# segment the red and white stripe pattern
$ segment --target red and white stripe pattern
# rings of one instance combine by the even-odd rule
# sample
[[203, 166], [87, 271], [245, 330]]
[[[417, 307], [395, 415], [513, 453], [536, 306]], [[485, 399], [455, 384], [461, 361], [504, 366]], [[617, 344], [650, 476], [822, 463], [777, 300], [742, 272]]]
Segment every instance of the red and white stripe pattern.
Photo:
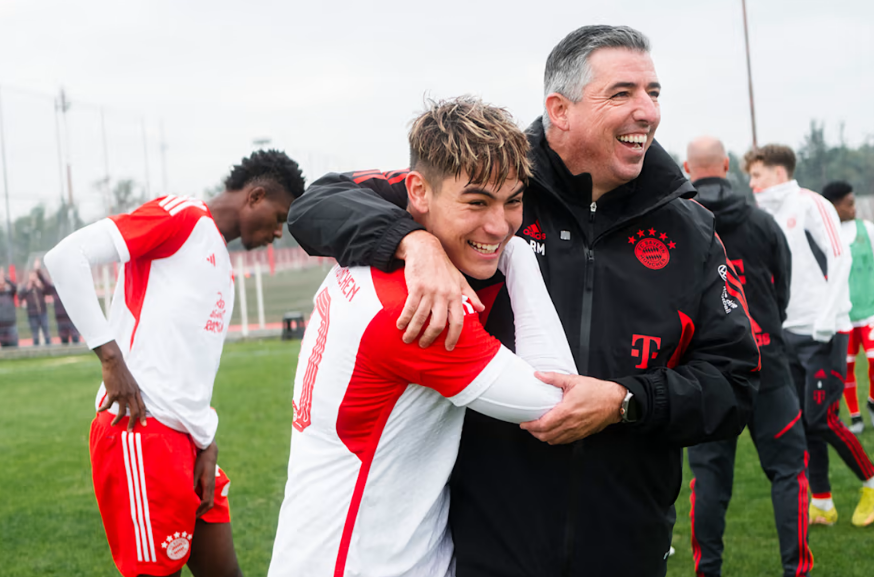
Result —
[[819, 212], [828, 235], [833, 252], [836, 257], [842, 253], [842, 243], [836, 227], [832, 219], [828, 208], [826, 204], [828, 202], [821, 195], [807, 189], [801, 189], [801, 192], [808, 197], [812, 198]]
[[142, 562], [157, 562], [156, 557], [148, 501], [143, 463], [141, 437], [140, 433], [132, 433], [126, 431], [122, 433], [122, 443], [126, 476], [127, 480], [131, 512], [131, 516], [137, 549], [137, 561]]
[[200, 200], [185, 196], [179, 196], [169, 195], [159, 202], [159, 206], [165, 209], [172, 216], [188, 207], [195, 207], [207, 212], [205, 204]]
[[327, 335], [330, 323], [330, 310], [331, 298], [327, 287], [316, 296], [316, 310], [319, 317], [319, 325], [316, 342], [310, 355], [303, 381], [303, 391], [301, 395], [299, 405], [292, 403], [295, 411], [295, 417], [292, 424], [295, 429], [302, 432], [311, 424], [311, 410], [313, 387], [318, 374], [320, 364], [325, 350]]

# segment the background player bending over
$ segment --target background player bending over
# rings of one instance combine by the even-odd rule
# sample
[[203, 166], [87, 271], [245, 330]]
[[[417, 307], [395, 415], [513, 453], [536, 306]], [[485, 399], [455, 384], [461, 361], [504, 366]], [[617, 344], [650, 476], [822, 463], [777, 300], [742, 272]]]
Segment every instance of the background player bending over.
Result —
[[874, 297], [874, 225], [869, 221], [856, 218], [855, 198], [852, 187], [848, 182], [837, 181], [827, 184], [823, 191], [823, 196], [833, 203], [841, 221], [841, 238], [850, 249], [852, 261], [849, 283], [850, 298], [852, 305], [850, 316], [853, 328], [848, 337], [847, 366], [844, 394], [851, 416], [850, 431], [859, 435], [864, 429], [864, 424], [859, 407], [855, 371], [856, 355], [862, 347], [868, 360], [869, 388], [867, 407], [873, 425], [874, 421], [874, 378]]
[[[69, 316], [101, 361], [103, 380], [96, 398], [97, 415], [91, 425], [90, 448], [95, 492], [115, 564], [125, 577], [179, 575], [186, 562], [196, 577], [240, 576], [233, 544], [227, 496], [229, 481], [216, 464], [217, 450], [214, 438], [219, 419], [209, 403], [234, 300], [233, 274], [226, 243], [240, 237], [246, 250], [263, 246], [280, 237], [289, 206], [303, 191], [304, 181], [297, 164], [282, 152], [257, 151], [237, 165], [225, 181], [225, 191], [207, 202], [185, 197], [167, 196], [150, 201], [131, 213], [109, 217], [73, 233], [46, 255], [45, 261]], [[92, 265], [122, 262], [108, 322], [100, 309], [91, 274]]]
[[494, 294], [506, 283], [514, 313], [517, 357], [484, 330], [482, 323], [489, 309], [479, 314], [465, 301], [464, 327], [452, 352], [445, 349], [446, 332], [429, 348], [404, 343], [397, 321], [408, 295], [403, 269], [388, 274], [371, 267], [333, 268], [315, 296], [315, 310], [303, 342], [294, 387], [295, 411], [288, 476], [269, 576], [383, 575], [440, 576], [454, 574], [452, 538], [447, 526], [449, 499], [448, 479], [456, 459], [465, 407], [517, 424], [538, 418], [561, 399], [561, 390], [541, 383], [532, 369], [575, 372], [573, 358], [530, 247], [514, 235], [522, 221], [522, 190], [530, 174], [527, 139], [504, 111], [467, 98], [435, 104], [414, 122], [410, 135], [411, 171], [371, 172], [327, 176], [319, 181], [351, 180], [381, 192], [409, 199], [409, 213], [440, 241], [452, 263], [482, 289], [480, 295]]

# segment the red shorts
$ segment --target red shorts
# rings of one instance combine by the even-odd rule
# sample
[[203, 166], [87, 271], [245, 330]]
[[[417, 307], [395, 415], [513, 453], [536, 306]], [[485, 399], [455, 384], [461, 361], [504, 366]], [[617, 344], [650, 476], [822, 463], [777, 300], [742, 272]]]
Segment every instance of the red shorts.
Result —
[[[123, 418], [114, 428], [110, 424], [115, 415], [104, 412], [96, 416], [91, 426], [90, 445], [93, 481], [98, 504], [114, 561], [121, 574], [127, 577], [142, 575], [169, 575], [179, 570], [188, 561], [196, 520], [196, 510], [201, 500], [193, 486], [194, 468], [197, 450], [190, 436], [164, 426], [154, 418], [149, 418], [146, 427], [137, 425], [133, 433], [127, 433], [128, 417]], [[200, 518], [213, 524], [231, 522], [227, 497], [230, 481], [217, 466], [214, 507]]]
[[847, 362], [851, 362], [855, 361], [856, 356], [859, 351], [860, 346], [865, 350], [867, 359], [874, 358], [874, 333], [874, 326], [870, 325], [868, 326], [854, 327], [849, 333], [849, 340], [847, 358]]

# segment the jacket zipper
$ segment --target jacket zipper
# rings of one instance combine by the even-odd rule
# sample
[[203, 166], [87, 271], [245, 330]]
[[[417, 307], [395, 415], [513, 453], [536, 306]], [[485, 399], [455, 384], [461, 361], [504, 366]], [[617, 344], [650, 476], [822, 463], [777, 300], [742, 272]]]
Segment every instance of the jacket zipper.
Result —
[[[594, 201], [590, 205], [590, 211], [587, 230], [588, 246], [584, 247], [584, 253], [586, 260], [580, 329], [580, 346], [585, 348], [582, 354], [578, 356], [579, 373], [583, 375], [587, 374], [590, 354], [588, 345], [591, 331], [592, 307], [594, 280], [594, 222], [598, 204]], [[580, 440], [573, 443], [571, 451], [569, 490], [569, 507], [565, 535], [565, 555], [562, 573], [563, 577], [571, 577], [574, 552], [575, 530], [577, 511], [579, 504], [578, 493], [575, 489], [579, 485], [582, 474], [581, 462], [584, 445], [584, 440]]]
[[580, 355], [580, 374], [588, 373], [589, 355], [588, 345], [591, 329], [592, 305], [594, 278], [594, 222], [598, 204], [594, 201], [590, 205], [590, 211], [587, 230], [588, 246], [585, 247], [586, 264], [580, 330], [580, 347], [586, 347], [584, 355]]

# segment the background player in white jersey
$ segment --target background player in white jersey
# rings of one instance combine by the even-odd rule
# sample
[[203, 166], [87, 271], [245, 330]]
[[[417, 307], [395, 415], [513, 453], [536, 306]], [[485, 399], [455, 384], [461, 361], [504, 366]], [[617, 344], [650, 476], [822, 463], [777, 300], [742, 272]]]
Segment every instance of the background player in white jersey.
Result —
[[847, 355], [847, 370], [844, 393], [851, 416], [850, 431], [859, 435], [864, 429], [864, 424], [859, 407], [855, 371], [855, 360], [860, 348], [864, 349], [868, 361], [869, 391], [867, 406], [873, 425], [874, 423], [874, 383], [874, 301], [874, 222], [856, 218], [855, 198], [852, 187], [848, 182], [837, 181], [827, 184], [822, 193], [825, 198], [832, 202], [841, 221], [841, 238], [850, 249], [852, 260], [852, 266], [849, 282], [851, 305], [850, 317], [853, 327], [849, 335], [849, 343]]
[[[95, 492], [115, 565], [125, 577], [179, 575], [186, 562], [195, 576], [241, 576], [233, 545], [227, 496], [230, 481], [216, 465], [218, 451], [214, 438], [219, 419], [209, 403], [234, 300], [233, 272], [226, 243], [240, 237], [246, 250], [266, 245], [282, 235], [282, 226], [292, 200], [302, 194], [304, 181], [297, 164], [280, 151], [257, 151], [236, 166], [225, 181], [225, 191], [207, 202], [185, 197], [167, 196], [148, 202], [131, 213], [113, 216], [72, 233], [46, 255], [45, 261], [69, 316], [101, 361], [103, 378], [96, 400], [97, 415], [91, 425], [90, 448]], [[91, 274], [93, 264], [122, 263], [108, 321], [101, 311]]]
[[530, 174], [527, 140], [506, 112], [469, 98], [437, 103], [415, 121], [410, 134], [411, 172], [357, 174], [355, 182], [384, 181], [399, 187], [405, 184], [412, 216], [440, 241], [453, 264], [475, 282], [479, 279], [494, 290], [505, 281], [514, 312], [517, 357], [486, 332], [471, 303], [465, 303], [464, 327], [453, 351], [447, 351], [441, 342], [427, 348], [404, 343], [396, 322], [408, 295], [403, 269], [388, 274], [369, 267], [333, 268], [315, 298], [316, 308], [302, 345], [294, 389], [295, 407], [288, 478], [269, 575], [443, 576], [453, 573], [453, 546], [447, 523], [449, 490], [447, 484], [457, 454], [465, 407], [517, 424], [539, 417], [561, 399], [561, 391], [537, 380], [534, 369], [575, 373], [574, 361], [532, 252], [525, 241], [514, 236], [522, 221], [522, 190]]
[[760, 207], [774, 216], [787, 238], [792, 256], [790, 298], [783, 327], [789, 364], [802, 408], [809, 455], [810, 488], [813, 495], [809, 510], [810, 524], [835, 524], [838, 515], [830, 492], [828, 444], [832, 446], [862, 482], [861, 497], [852, 519], [853, 525], [864, 526], [874, 522], [874, 465], [857, 439], [839, 418], [839, 404], [843, 393], [846, 367], [847, 333], [852, 327], [850, 321], [849, 276], [852, 263], [848, 249], [840, 237], [840, 222], [834, 207], [819, 194], [801, 188], [792, 177], [795, 167], [795, 154], [789, 147], [771, 144], [745, 154], [745, 169], [750, 175], [750, 183]]

